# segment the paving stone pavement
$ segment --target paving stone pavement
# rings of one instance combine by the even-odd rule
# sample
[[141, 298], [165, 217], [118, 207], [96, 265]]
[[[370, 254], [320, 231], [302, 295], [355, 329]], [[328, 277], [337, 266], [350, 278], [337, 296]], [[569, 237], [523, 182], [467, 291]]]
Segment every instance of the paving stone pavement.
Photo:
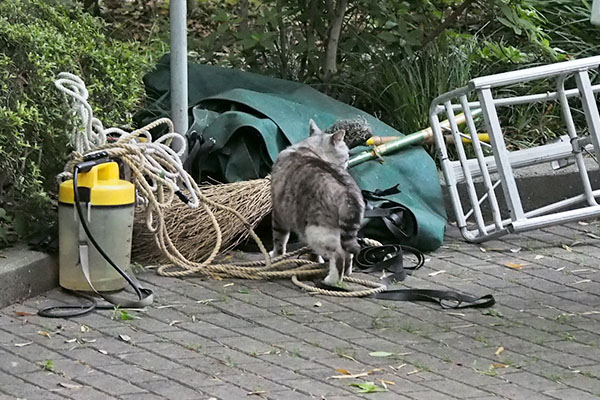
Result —
[[[368, 299], [342, 299], [308, 295], [287, 281], [204, 280], [197, 278], [176, 279], [159, 277], [152, 272], [142, 273], [139, 278], [156, 292], [156, 303], [144, 310], [126, 312], [137, 319], [124, 320], [121, 311], [103, 310], [73, 319], [46, 319], [33, 315], [40, 306], [69, 300], [59, 289], [0, 310], [0, 400], [17, 398], [38, 399], [275, 399], [425, 399], [594, 399], [600, 395], [600, 222], [553, 227], [476, 245], [464, 243], [452, 227], [442, 249], [427, 255], [427, 264], [402, 284], [409, 287], [452, 289], [479, 295], [493, 293], [498, 303], [491, 309], [442, 310], [437, 304], [397, 302]], [[360, 388], [350, 384], [372, 382], [384, 392], [359, 393]], [[334, 378], [348, 373], [370, 375], [347, 379]]]

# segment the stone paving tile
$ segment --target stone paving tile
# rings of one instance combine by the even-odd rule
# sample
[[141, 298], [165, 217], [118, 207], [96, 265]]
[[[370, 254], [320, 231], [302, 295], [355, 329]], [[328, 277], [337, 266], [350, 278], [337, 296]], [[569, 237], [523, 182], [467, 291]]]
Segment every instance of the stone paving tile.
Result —
[[425, 390], [427, 391], [416, 392], [410, 393], [410, 398], [417, 400], [447, 400], [461, 398], [459, 393], [459, 397], [457, 397], [431, 390]]
[[[323, 398], [330, 400], [355, 398], [382, 399], [571, 399], [596, 398], [600, 391], [600, 307], [600, 241], [587, 233], [598, 234], [596, 223], [559, 226], [505, 237], [476, 246], [461, 241], [455, 228], [449, 228], [445, 245], [427, 257], [429, 261], [399, 286], [457, 290], [477, 294], [494, 293], [498, 304], [491, 309], [441, 310], [437, 304], [412, 303], [310, 296], [287, 281], [206, 280], [198, 278], [172, 279], [145, 272], [139, 278], [156, 292], [155, 304], [143, 311], [129, 312], [140, 319], [123, 322], [113, 310], [103, 310], [67, 320], [49, 320], [34, 315], [38, 307], [72, 300], [58, 289], [0, 310], [0, 399], [17, 397], [53, 399], [146, 399], [175, 398], [236, 400], [260, 397], [273, 400]], [[350, 383], [370, 381], [389, 380], [388, 392], [361, 395]], [[332, 379], [344, 369], [353, 373], [377, 370], [368, 376], [349, 380]], [[393, 353], [387, 357], [372, 357], [374, 350]], [[57, 386], [61, 382], [82, 386], [70, 389]], [[507, 262], [522, 264], [521, 270], [503, 265]], [[42, 368], [50, 360], [54, 372]], [[444, 270], [431, 278], [430, 273]], [[50, 338], [39, 333], [50, 332]]]
[[572, 389], [567, 389], [551, 390], [544, 393], [553, 399], [568, 400], [590, 400], [595, 399], [597, 400], [598, 396], [590, 394], [580, 390], [570, 388]]

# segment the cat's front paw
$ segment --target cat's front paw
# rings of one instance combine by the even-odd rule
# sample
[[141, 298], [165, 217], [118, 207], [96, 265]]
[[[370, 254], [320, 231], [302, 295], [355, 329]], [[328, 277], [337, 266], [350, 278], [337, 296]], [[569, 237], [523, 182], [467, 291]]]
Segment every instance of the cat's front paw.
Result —
[[338, 272], [332, 274], [331, 272], [324, 278], [323, 282], [328, 285], [331, 286], [339, 286], [341, 282], [342, 282]]
[[277, 251], [275, 249], [273, 250], [268, 253], [271, 258], [275, 258], [280, 256], [281, 254]]

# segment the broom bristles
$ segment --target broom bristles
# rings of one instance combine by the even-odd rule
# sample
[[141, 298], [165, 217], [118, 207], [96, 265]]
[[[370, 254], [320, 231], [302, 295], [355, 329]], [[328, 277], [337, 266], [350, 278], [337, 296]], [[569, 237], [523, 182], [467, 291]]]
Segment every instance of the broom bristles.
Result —
[[[205, 261], [216, 245], [216, 237], [215, 230], [207, 214], [201, 207], [193, 209], [182, 202], [175, 200], [169, 207], [163, 210], [168, 233], [174, 245], [184, 257], [193, 262], [200, 262]], [[270, 179], [257, 179], [226, 184], [208, 185], [200, 186], [200, 190], [209, 199], [232, 208], [242, 214], [253, 229], [267, 215], [271, 212]], [[154, 234], [148, 230], [143, 213], [136, 213], [134, 228], [132, 248], [132, 258], [138, 261], [155, 263], [169, 261], [155, 243]], [[236, 216], [224, 210], [210, 207], [213, 212], [222, 232], [222, 243], [220, 254], [230, 250], [248, 237], [249, 233], [247, 228]]]

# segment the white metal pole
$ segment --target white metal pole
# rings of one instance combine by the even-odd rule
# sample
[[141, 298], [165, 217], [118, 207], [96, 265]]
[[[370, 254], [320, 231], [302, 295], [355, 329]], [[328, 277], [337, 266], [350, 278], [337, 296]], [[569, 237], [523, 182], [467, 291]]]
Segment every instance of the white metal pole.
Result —
[[[175, 131], [183, 136], [188, 131], [188, 92], [187, 47], [187, 19], [186, 0], [170, 0], [170, 35], [171, 46], [170, 69], [171, 103], [171, 110]], [[187, 150], [182, 158], [182, 162], [187, 156]]]

